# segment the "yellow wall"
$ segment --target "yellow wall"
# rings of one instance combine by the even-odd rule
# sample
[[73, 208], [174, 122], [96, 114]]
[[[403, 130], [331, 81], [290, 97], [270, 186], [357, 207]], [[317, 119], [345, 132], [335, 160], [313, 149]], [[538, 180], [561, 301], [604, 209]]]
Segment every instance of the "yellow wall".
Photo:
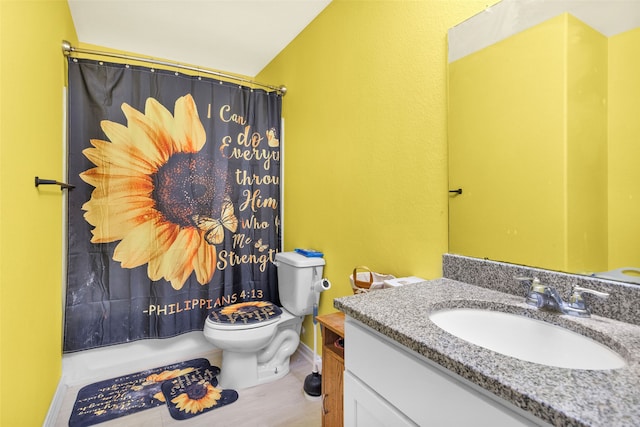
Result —
[[450, 252], [564, 271], [583, 272], [589, 266], [597, 271], [606, 269], [606, 132], [607, 38], [565, 13], [456, 61], [450, 64], [449, 131], [449, 158], [451, 187], [463, 187], [463, 195], [452, 198], [450, 214]]
[[0, 112], [0, 287], [0, 426], [36, 426], [42, 424], [61, 374], [62, 308], [62, 196], [59, 188], [34, 188], [34, 177], [62, 179], [62, 137], [63, 108], [62, 94], [65, 78], [65, 60], [61, 52], [61, 40], [77, 41], [67, 2], [61, 0], [39, 1], [16, 1], [2, 0], [0, 16], [1, 49]]
[[609, 198], [610, 202], [609, 221], [609, 269], [614, 269], [631, 266], [640, 267], [640, 192], [638, 184], [640, 180], [640, 168], [638, 162], [640, 158], [640, 122], [637, 115], [640, 110], [640, 58], [637, 51], [640, 44], [640, 27], [630, 31], [614, 36], [609, 39], [609, 116]]
[[607, 270], [607, 105], [607, 81], [608, 77], [607, 56], [608, 38], [571, 15], [565, 14], [566, 22], [566, 162], [566, 257], [564, 271], [581, 273]]
[[[332, 283], [332, 288], [322, 294], [320, 313], [334, 312], [332, 298], [352, 294], [348, 278], [355, 266], [366, 265], [376, 271], [402, 276], [415, 275], [425, 278], [441, 277], [441, 255], [447, 251], [447, 222], [446, 35], [449, 28], [480, 11], [487, 5], [487, 1], [352, 1], [334, 0], [257, 78], [262, 81], [286, 84], [288, 91], [282, 104], [285, 123], [285, 182], [284, 251], [306, 246], [324, 251], [326, 260], [325, 275]], [[312, 346], [310, 322], [307, 318], [304, 342]]]

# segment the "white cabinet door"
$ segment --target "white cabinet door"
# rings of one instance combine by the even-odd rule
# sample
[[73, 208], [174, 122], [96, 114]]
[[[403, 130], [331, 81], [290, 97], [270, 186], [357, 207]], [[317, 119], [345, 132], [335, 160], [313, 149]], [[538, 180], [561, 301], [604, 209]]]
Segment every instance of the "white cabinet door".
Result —
[[345, 401], [344, 424], [345, 427], [413, 427], [417, 426], [394, 407], [350, 373], [345, 371], [344, 380], [344, 397]]
[[[410, 424], [368, 424], [395, 426], [395, 425], [501, 427], [530, 426], [548, 425], [510, 404], [470, 383], [431, 361], [394, 342], [351, 318], [347, 318], [345, 325], [345, 341], [349, 343], [345, 348], [345, 426], [368, 425], [360, 423], [356, 416], [366, 417], [365, 409], [373, 415], [378, 414], [366, 404], [370, 400], [358, 394], [347, 399], [347, 377], [355, 378], [367, 388], [355, 388], [350, 392], [355, 394], [365, 390], [378, 396], [378, 401], [385, 404], [380, 411], [386, 412], [387, 406], [403, 416]], [[348, 412], [354, 421], [354, 424], [346, 424]]]

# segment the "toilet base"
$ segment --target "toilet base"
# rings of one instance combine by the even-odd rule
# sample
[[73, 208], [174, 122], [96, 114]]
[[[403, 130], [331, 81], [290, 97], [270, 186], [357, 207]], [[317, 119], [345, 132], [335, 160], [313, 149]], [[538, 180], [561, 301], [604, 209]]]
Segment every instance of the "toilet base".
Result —
[[275, 366], [268, 363], [258, 364], [256, 354], [235, 352], [227, 351], [223, 351], [221, 367], [221, 371], [218, 377], [219, 388], [236, 390], [255, 386], [277, 380], [287, 375], [290, 370], [290, 358], [288, 357], [283, 361]]
[[[300, 332], [303, 316], [294, 316], [284, 311], [277, 325], [277, 330], [271, 340], [264, 347], [253, 350], [251, 345], [242, 346], [237, 343], [241, 340], [235, 341], [230, 337], [237, 337], [233, 331], [223, 331], [231, 334], [218, 335], [218, 331], [205, 327], [204, 333], [208, 340], [222, 350], [221, 372], [218, 377], [219, 388], [228, 389], [239, 389], [251, 387], [273, 381], [283, 377], [289, 373], [290, 358], [297, 349], [300, 342]], [[225, 336], [226, 340], [218, 339]]]

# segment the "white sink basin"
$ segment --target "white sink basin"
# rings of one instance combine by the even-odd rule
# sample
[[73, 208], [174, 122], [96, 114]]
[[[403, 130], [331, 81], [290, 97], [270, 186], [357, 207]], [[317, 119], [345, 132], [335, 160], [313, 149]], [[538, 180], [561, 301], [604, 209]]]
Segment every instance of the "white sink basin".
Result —
[[450, 334], [474, 344], [508, 356], [535, 363], [562, 368], [596, 370], [617, 369], [626, 366], [624, 359], [611, 349], [589, 338], [564, 328], [542, 321], [518, 315], [489, 310], [457, 308], [437, 311], [429, 316], [431, 321]]

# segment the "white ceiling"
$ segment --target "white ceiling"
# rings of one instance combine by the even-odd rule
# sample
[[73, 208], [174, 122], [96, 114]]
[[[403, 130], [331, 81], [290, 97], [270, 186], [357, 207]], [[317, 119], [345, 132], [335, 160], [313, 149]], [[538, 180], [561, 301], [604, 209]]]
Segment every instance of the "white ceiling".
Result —
[[209, 68], [220, 71], [254, 77], [294, 39], [332, 0], [68, 0], [75, 28], [80, 42], [91, 44], [154, 57], [158, 59]]
[[449, 63], [556, 16], [564, 12], [568, 12], [604, 35], [609, 37], [635, 28], [640, 27], [640, 0], [503, 0], [449, 30], [448, 34], [449, 42]]

